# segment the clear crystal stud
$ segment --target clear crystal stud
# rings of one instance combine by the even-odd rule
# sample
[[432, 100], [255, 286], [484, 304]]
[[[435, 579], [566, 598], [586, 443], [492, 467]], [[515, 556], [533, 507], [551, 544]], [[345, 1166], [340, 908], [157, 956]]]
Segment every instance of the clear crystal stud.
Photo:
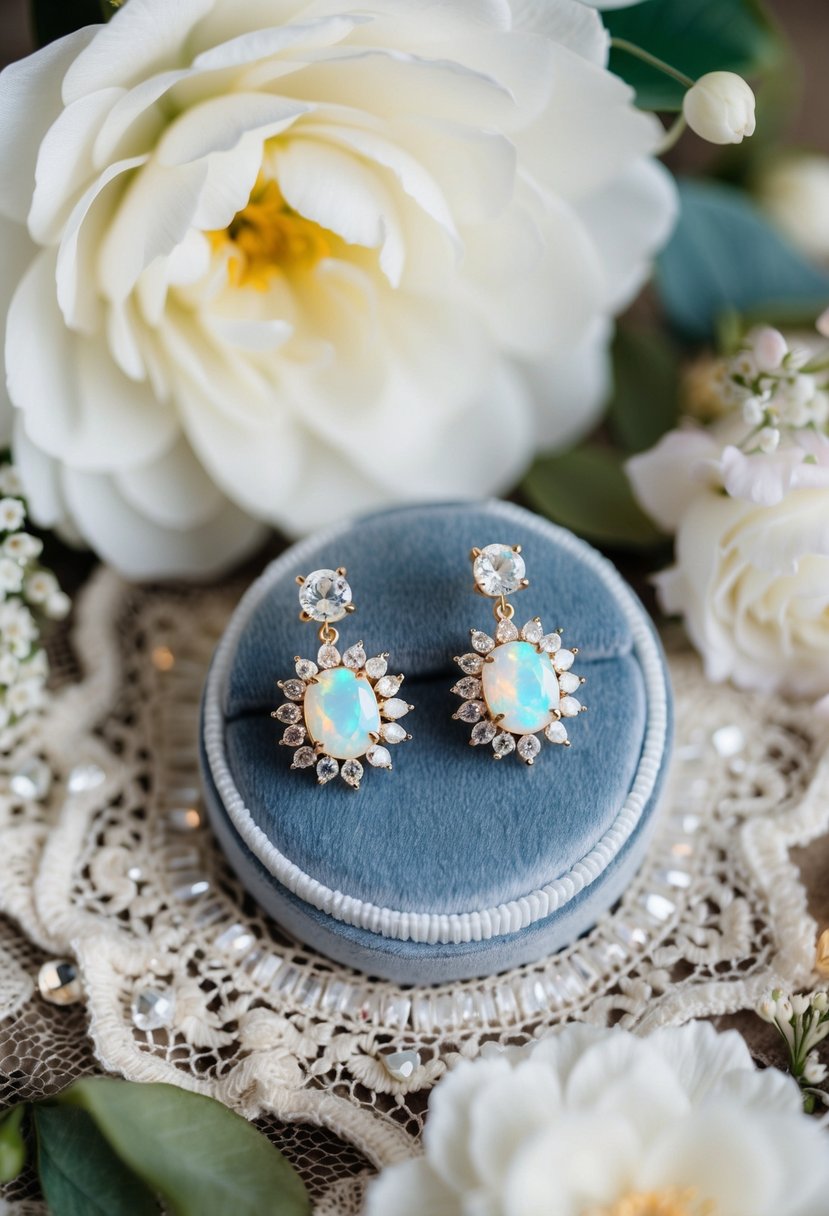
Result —
[[569, 670], [572, 666], [575, 660], [575, 652], [568, 649], [561, 649], [556, 654], [554, 660], [554, 665], [557, 671], [561, 672]]
[[413, 1049], [409, 1050], [393, 1051], [381, 1054], [381, 1060], [389, 1076], [396, 1081], [403, 1082], [409, 1080], [420, 1066], [421, 1060], [419, 1052]]
[[358, 670], [364, 667], [367, 657], [364, 649], [362, 643], [357, 643], [346, 650], [343, 655], [343, 665], [353, 670]]
[[348, 759], [342, 764], [341, 773], [342, 778], [346, 783], [354, 788], [359, 788], [364, 772], [362, 764], [357, 759]]
[[166, 990], [148, 988], [137, 991], [132, 1002], [131, 1011], [133, 1024], [142, 1032], [148, 1032], [168, 1028], [173, 1022], [175, 1007], [172, 995]]
[[396, 721], [382, 723], [380, 729], [380, 734], [384, 741], [391, 744], [397, 744], [409, 738], [408, 732]]
[[37, 980], [40, 994], [49, 1003], [62, 1006], [77, 1003], [83, 999], [83, 990], [76, 966], [71, 960], [50, 960], [40, 967]]
[[298, 658], [295, 661], [295, 668], [297, 676], [304, 681], [309, 680], [318, 673], [318, 668], [316, 664], [310, 660]]
[[560, 711], [563, 717], [575, 717], [582, 711], [582, 705], [576, 698], [569, 696], [564, 696], [561, 700], [559, 706]]
[[477, 723], [486, 713], [486, 706], [484, 702], [480, 701], [467, 701], [459, 707], [454, 717], [466, 723]]
[[479, 630], [472, 630], [470, 635], [472, 648], [482, 655], [488, 654], [494, 647], [495, 643], [493, 638]]
[[301, 708], [295, 703], [288, 703], [279, 707], [272, 715], [283, 724], [290, 725], [298, 722], [301, 717]]
[[296, 701], [301, 700], [305, 692], [305, 687], [303, 682], [297, 679], [290, 679], [283, 682], [279, 682], [279, 686], [281, 690], [288, 699]]
[[392, 769], [392, 764], [391, 756], [387, 748], [379, 745], [374, 745], [367, 751], [366, 758], [373, 767]]
[[319, 648], [318, 655], [318, 663], [321, 668], [327, 669], [337, 667], [340, 663], [340, 653], [334, 644], [324, 644]]
[[549, 742], [556, 744], [565, 744], [568, 740], [568, 735], [567, 730], [563, 723], [559, 721], [554, 721], [548, 725], [545, 731], [545, 735]]
[[101, 785], [106, 780], [106, 773], [99, 765], [92, 763], [77, 765], [70, 771], [67, 782], [67, 788], [72, 793], [79, 793], [88, 791]]
[[566, 694], [573, 693], [580, 687], [582, 682], [580, 678], [569, 671], [565, 671], [560, 674], [559, 679], [559, 685], [562, 692]]
[[329, 756], [322, 756], [318, 762], [316, 768], [317, 776], [319, 784], [325, 784], [337, 776], [339, 772], [339, 764], [337, 760]]
[[533, 618], [524, 625], [521, 630], [521, 635], [522, 639], [536, 645], [541, 641], [543, 634], [543, 627], [539, 618]]
[[311, 746], [301, 747], [294, 754], [291, 766], [294, 769], [300, 769], [312, 766], [316, 760], [316, 754]]
[[366, 672], [369, 677], [374, 680], [378, 680], [386, 674], [387, 668], [387, 655], [380, 655], [367, 660], [365, 667]]
[[472, 675], [480, 673], [484, 661], [482, 655], [477, 653], [468, 653], [455, 659], [461, 669], [465, 674]]
[[44, 800], [48, 794], [52, 783], [52, 773], [48, 764], [42, 759], [36, 757], [27, 761], [11, 775], [9, 784], [12, 792], [19, 798], [25, 800]]
[[496, 735], [492, 743], [493, 751], [497, 759], [500, 759], [514, 751], [516, 746], [515, 740], [511, 734], [503, 732]]
[[560, 650], [561, 644], [561, 635], [557, 632], [553, 632], [542, 637], [539, 643], [541, 649], [548, 653], [554, 654]]
[[384, 715], [387, 719], [394, 720], [398, 719], [406, 715], [413, 707], [399, 698], [392, 698], [382, 703], [381, 709]]
[[475, 725], [471, 733], [471, 741], [473, 745], [484, 745], [490, 743], [498, 732], [496, 727], [490, 720], [483, 720]]
[[454, 685], [451, 690], [455, 694], [465, 699], [471, 699], [480, 698], [482, 687], [481, 679], [474, 677], [466, 677]]
[[540, 751], [541, 745], [539, 740], [533, 733], [520, 738], [517, 745], [517, 751], [520, 758], [529, 764], [532, 764], [534, 759]]
[[299, 746], [300, 744], [304, 743], [306, 735], [306, 731], [304, 726], [300, 724], [295, 724], [287, 727], [283, 734], [282, 741], [286, 746], [293, 747]]
[[306, 576], [299, 589], [299, 601], [301, 609], [310, 619], [322, 623], [331, 623], [341, 620], [346, 614], [352, 601], [352, 591], [345, 577], [337, 571], [326, 569], [319, 569]]
[[519, 635], [518, 629], [510, 619], [503, 619], [498, 622], [496, 629], [496, 638], [497, 642], [502, 644], [517, 639]]
[[403, 682], [403, 676], [397, 676], [385, 675], [376, 682], [375, 689], [376, 695], [385, 698], [395, 697]]
[[501, 544], [490, 544], [479, 552], [473, 561], [473, 576], [478, 587], [485, 595], [495, 598], [512, 594], [524, 587], [525, 573], [525, 563], [519, 552], [509, 546]]

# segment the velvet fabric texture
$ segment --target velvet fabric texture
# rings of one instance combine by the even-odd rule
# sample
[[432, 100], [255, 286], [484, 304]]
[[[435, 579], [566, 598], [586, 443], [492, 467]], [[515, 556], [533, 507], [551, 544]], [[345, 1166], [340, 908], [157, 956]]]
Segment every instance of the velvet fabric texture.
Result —
[[[642, 667], [633, 643], [629, 614], [586, 557], [588, 547], [561, 544], [561, 530], [505, 503], [405, 507], [372, 515], [318, 541], [304, 542], [295, 563], [283, 554], [281, 575], [259, 597], [246, 596], [234, 650], [218, 685], [207, 691], [222, 706], [222, 750], [236, 789], [256, 826], [298, 869], [332, 889], [373, 905], [416, 913], [465, 913], [521, 898], [571, 869], [610, 830], [638, 772], [648, 714]], [[346, 565], [358, 611], [340, 623], [341, 649], [362, 639], [369, 655], [389, 650], [389, 672], [406, 674], [402, 695], [417, 707], [403, 722], [414, 738], [392, 749], [393, 773], [369, 768], [357, 793], [338, 779], [320, 789], [312, 771], [290, 771], [291, 749], [276, 746], [283, 729], [268, 716], [280, 699], [275, 680], [292, 676], [294, 655], [316, 658], [316, 627], [299, 622], [295, 575]], [[473, 594], [469, 549], [495, 542], [523, 545], [530, 587], [513, 597], [516, 624], [540, 614], [547, 631], [564, 626], [564, 644], [580, 646], [575, 671], [588, 677], [583, 698], [591, 709], [570, 725], [571, 749], [544, 744], [531, 769], [513, 755], [496, 764], [489, 748], [470, 748], [469, 727], [451, 718], [460, 701], [449, 690], [461, 674], [451, 657], [467, 651], [470, 627], [493, 631], [492, 602]], [[583, 933], [622, 892], [641, 860], [664, 775], [669, 741], [666, 730], [661, 771], [636, 829], [603, 872], [554, 913], [518, 931], [479, 941], [407, 942], [336, 919], [287, 890], [250, 849], [227, 814], [208, 763], [204, 764], [207, 801], [218, 836], [232, 864], [259, 902], [293, 934], [342, 963], [401, 982], [427, 983], [489, 973], [540, 957]]]

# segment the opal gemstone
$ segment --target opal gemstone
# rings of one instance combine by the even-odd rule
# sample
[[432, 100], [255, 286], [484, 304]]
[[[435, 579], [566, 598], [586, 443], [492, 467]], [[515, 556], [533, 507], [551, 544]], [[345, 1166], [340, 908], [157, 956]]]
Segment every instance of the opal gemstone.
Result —
[[365, 678], [358, 678], [352, 670], [342, 667], [320, 670], [315, 682], [309, 686], [305, 694], [304, 709], [306, 726], [311, 739], [322, 746], [327, 754], [338, 759], [351, 759], [364, 755], [372, 745], [371, 733], [379, 734], [380, 728], [379, 708], [372, 688]]
[[533, 733], [546, 727], [554, 718], [553, 709], [559, 705], [559, 687], [550, 655], [539, 654], [534, 645], [524, 641], [514, 641], [495, 648], [484, 664], [482, 672], [484, 699], [493, 718], [503, 715], [499, 723], [500, 729], [520, 734]]

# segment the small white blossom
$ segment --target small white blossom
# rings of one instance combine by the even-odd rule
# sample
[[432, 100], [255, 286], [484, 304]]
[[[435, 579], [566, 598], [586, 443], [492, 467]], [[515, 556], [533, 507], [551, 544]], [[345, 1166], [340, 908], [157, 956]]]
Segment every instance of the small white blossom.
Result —
[[6, 695], [6, 705], [16, 717], [20, 717], [41, 705], [43, 697], [43, 684], [40, 680], [31, 679], [19, 682], [9, 689]]
[[57, 593], [59, 589], [57, 580], [51, 572], [44, 570], [40, 570], [26, 578], [25, 593], [27, 599], [34, 604], [45, 604], [51, 596]]
[[809, 995], [803, 994], [796, 994], [791, 997], [793, 1016], [800, 1017], [808, 1011], [811, 1007], [811, 999]]
[[67, 594], [58, 589], [53, 592], [49, 597], [45, 606], [46, 615], [53, 620], [62, 620], [66, 618], [71, 610], [71, 599]]
[[762, 422], [765, 415], [765, 410], [764, 405], [760, 398], [756, 397], [748, 397], [744, 403], [742, 412], [743, 418], [747, 425], [754, 427], [758, 425]]
[[17, 531], [22, 526], [26, 517], [24, 505], [20, 499], [11, 497], [2, 497], [0, 501], [0, 530], [11, 532]]
[[812, 998], [812, 1006], [817, 1013], [826, 1013], [829, 1008], [829, 995], [825, 992], [821, 991], [814, 994]]
[[776, 329], [765, 326], [756, 330], [750, 335], [752, 342], [754, 357], [758, 369], [762, 372], [772, 372], [780, 368], [788, 352], [788, 344], [784, 336]]
[[753, 134], [756, 127], [754, 93], [743, 78], [732, 72], [715, 71], [704, 75], [686, 92], [683, 103], [683, 113], [690, 128], [703, 139], [718, 145], [741, 143], [744, 138]]
[[829, 1071], [826, 1065], [820, 1062], [811, 1055], [807, 1060], [804, 1066], [802, 1075], [804, 1080], [811, 1085], [817, 1085], [823, 1082], [826, 1078]]
[[38, 557], [42, 551], [43, 545], [41, 540], [26, 532], [17, 532], [5, 538], [1, 549], [5, 555], [16, 560], [30, 560]]
[[22, 481], [15, 466], [8, 464], [0, 466], [0, 494], [20, 498], [23, 494], [23, 488]]
[[19, 592], [23, 586], [24, 568], [18, 562], [10, 558], [0, 558], [0, 592]]
[[7, 686], [14, 684], [18, 677], [20, 666], [19, 660], [9, 653], [0, 656], [0, 684]]

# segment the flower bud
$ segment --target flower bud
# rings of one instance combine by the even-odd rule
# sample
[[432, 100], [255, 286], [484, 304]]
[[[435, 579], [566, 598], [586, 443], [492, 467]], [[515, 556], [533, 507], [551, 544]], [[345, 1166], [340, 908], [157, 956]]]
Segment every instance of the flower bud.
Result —
[[686, 92], [683, 103], [683, 114], [690, 128], [702, 138], [715, 144], [737, 144], [755, 132], [755, 97], [750, 87], [740, 76], [730, 72], [715, 71], [704, 75]]
[[821, 1014], [829, 1011], [829, 997], [826, 992], [821, 991], [814, 994], [812, 998], [812, 1008], [817, 1012]]
[[754, 356], [757, 367], [762, 372], [768, 372], [775, 371], [779, 368], [788, 352], [788, 345], [785, 338], [778, 330], [768, 326], [757, 329], [751, 336]]
[[791, 1001], [794, 1015], [801, 1016], [806, 1013], [810, 1007], [811, 1003], [810, 997], [804, 994], [797, 994], [792, 996]]
[[825, 1080], [828, 1071], [826, 1066], [810, 1056], [805, 1062], [802, 1075], [804, 1080], [811, 1085], [815, 1085], [819, 1084]]
[[760, 399], [756, 397], [750, 397], [744, 402], [742, 414], [743, 418], [747, 425], [756, 426], [762, 422], [765, 412], [764, 406]]
[[766, 454], [771, 454], [775, 452], [779, 446], [781, 436], [779, 429], [772, 427], [764, 427], [759, 433], [757, 439], [758, 445], [761, 451]]

